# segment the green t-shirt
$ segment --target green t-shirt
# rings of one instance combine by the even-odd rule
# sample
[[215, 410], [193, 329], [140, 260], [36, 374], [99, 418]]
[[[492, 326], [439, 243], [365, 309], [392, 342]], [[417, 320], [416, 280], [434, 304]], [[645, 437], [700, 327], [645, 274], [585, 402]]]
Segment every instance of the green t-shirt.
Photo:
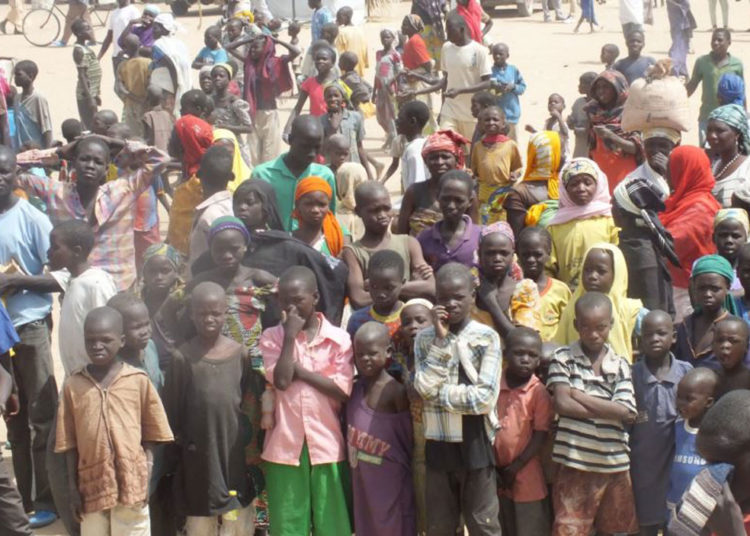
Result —
[[724, 62], [720, 65], [715, 64], [712, 60], [711, 55], [707, 54], [696, 59], [693, 68], [692, 79], [702, 82], [702, 102], [699, 115], [699, 121], [705, 121], [713, 110], [719, 106], [718, 95], [718, 81], [722, 74], [727, 73], [732, 73], [736, 74], [744, 79], [742, 61], [730, 54]]

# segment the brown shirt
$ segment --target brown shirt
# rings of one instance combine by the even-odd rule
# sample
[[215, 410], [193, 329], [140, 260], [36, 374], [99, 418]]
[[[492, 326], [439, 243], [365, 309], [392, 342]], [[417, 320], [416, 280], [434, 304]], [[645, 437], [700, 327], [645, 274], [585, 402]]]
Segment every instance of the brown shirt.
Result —
[[84, 368], [69, 377], [63, 386], [61, 402], [58, 409], [55, 452], [59, 453], [74, 449], [78, 450], [78, 488], [82, 499], [84, 514], [106, 510], [118, 505], [132, 506], [146, 501], [148, 494], [148, 470], [143, 442], [168, 442], [174, 440], [160, 398], [145, 372], [125, 363], [107, 388], [103, 389]]

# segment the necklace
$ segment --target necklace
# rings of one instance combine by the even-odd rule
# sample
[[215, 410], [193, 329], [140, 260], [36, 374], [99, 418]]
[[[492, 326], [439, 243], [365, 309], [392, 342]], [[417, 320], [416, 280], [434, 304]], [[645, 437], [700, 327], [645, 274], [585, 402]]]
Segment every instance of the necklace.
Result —
[[[718, 173], [715, 173], [715, 178], [717, 179], [722, 176], [727, 169], [740, 157], [741, 153], [737, 151], [737, 154], [725, 165], [724, 165]], [[720, 163], [720, 159], [717, 163], [717, 164]]]

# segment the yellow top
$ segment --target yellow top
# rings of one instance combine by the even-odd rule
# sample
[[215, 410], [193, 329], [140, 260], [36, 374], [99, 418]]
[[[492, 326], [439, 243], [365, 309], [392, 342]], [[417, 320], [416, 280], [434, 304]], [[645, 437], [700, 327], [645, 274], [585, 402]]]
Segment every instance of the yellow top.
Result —
[[481, 142], [475, 143], [472, 149], [471, 160], [471, 170], [477, 176], [479, 184], [479, 203], [486, 203], [492, 192], [499, 187], [512, 185], [511, 175], [523, 167], [521, 155], [517, 145], [513, 140], [507, 140], [488, 147]]
[[544, 342], [552, 341], [557, 331], [561, 316], [572, 295], [571, 291], [565, 283], [548, 276], [548, 281], [545, 289], [540, 292], [541, 302], [541, 328], [540, 333], [541, 337]]

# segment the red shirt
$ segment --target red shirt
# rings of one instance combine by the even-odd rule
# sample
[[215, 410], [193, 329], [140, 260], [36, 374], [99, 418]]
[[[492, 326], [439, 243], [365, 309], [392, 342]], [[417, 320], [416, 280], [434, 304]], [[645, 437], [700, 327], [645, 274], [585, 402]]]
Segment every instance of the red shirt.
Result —
[[319, 83], [316, 77], [310, 76], [300, 85], [300, 89], [308, 94], [310, 105], [310, 115], [318, 117], [327, 114], [327, 106], [325, 102], [323, 85]]

